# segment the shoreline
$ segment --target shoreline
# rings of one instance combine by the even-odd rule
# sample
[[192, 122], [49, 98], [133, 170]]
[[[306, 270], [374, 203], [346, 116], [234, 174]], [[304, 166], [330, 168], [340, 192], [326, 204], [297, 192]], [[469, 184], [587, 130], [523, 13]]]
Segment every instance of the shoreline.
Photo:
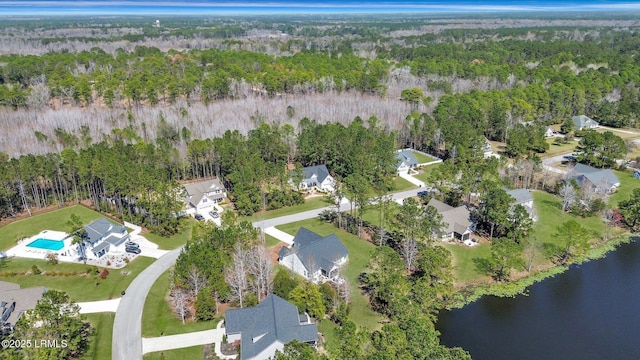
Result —
[[[510, 282], [500, 283], [494, 283], [478, 285], [469, 285], [455, 292], [453, 296], [453, 300], [448, 304], [442, 307], [440, 310], [450, 310], [463, 308], [466, 305], [474, 302], [485, 296], [490, 295], [498, 297], [514, 297], [518, 295], [527, 295], [529, 286], [562, 273], [568, 270], [572, 266], [557, 265]], [[629, 234], [624, 236], [612, 239], [594, 248], [590, 249], [589, 254], [574, 264], [580, 264], [605, 257], [608, 253], [617, 249], [620, 245], [629, 243], [634, 241], [639, 237]]]

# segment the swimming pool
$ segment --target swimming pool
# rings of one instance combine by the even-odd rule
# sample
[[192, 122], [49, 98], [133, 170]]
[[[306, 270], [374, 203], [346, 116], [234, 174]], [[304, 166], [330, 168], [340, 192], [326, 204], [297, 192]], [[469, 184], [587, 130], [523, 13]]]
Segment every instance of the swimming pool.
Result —
[[30, 247], [48, 250], [57, 251], [63, 248], [64, 246], [64, 241], [60, 241], [41, 238], [38, 238], [25, 246]]

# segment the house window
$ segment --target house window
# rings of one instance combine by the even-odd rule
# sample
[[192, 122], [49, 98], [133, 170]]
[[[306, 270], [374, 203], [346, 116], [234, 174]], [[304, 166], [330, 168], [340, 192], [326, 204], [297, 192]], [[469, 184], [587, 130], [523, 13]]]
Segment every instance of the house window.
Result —
[[206, 203], [207, 201], [206, 197], [205, 199], [204, 197], [202, 200], [203, 203]]

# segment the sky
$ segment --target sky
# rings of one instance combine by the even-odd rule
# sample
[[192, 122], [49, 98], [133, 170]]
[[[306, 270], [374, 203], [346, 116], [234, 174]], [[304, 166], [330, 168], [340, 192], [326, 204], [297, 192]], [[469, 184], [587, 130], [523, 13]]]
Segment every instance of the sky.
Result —
[[257, 1], [253, 0], [237, 1], [224, 0], [220, 1], [204, 0], [143, 0], [139, 1], [129, 0], [0, 0], [0, 15], [28, 15], [55, 14], [60, 15], [93, 14], [149, 15], [157, 14], [279, 14], [366, 13], [427, 13], [450, 12], [500, 12], [549, 11], [553, 12], [566, 11], [623, 11], [640, 10], [640, 1], [591, 0], [581, 1], [554, 1], [550, 0], [538, 1], [525, 0], [465, 1], [454, 1], [404, 0], [400, 1], [384, 0], [329, 0], [321, 1], [277, 0]]

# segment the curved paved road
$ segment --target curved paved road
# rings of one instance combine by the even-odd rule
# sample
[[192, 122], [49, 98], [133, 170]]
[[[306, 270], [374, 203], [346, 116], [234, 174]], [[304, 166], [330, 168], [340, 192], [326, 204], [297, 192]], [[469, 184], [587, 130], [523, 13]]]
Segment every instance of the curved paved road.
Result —
[[150, 289], [158, 277], [172, 266], [175, 262], [183, 247], [172, 250], [172, 251], [161, 257], [138, 275], [126, 290], [126, 294], [121, 299], [115, 315], [113, 330], [112, 347], [112, 359], [123, 360], [142, 359], [142, 348], [141, 321], [144, 303]]
[[[115, 315], [113, 330], [112, 347], [112, 359], [119, 360], [142, 359], [143, 351], [141, 329], [141, 321], [144, 303], [150, 289], [159, 276], [167, 270], [174, 264], [182, 249], [182, 246], [161, 257], [137, 276], [126, 290], [126, 295], [122, 297]], [[316, 217], [324, 210], [335, 208], [333, 206], [320, 209], [312, 210], [259, 222], [254, 222], [254, 226], [262, 228], [284, 224]], [[416, 195], [425, 188], [419, 188], [391, 194], [392, 200], [399, 200]], [[341, 211], [349, 210], [350, 206], [349, 201], [341, 204]]]

